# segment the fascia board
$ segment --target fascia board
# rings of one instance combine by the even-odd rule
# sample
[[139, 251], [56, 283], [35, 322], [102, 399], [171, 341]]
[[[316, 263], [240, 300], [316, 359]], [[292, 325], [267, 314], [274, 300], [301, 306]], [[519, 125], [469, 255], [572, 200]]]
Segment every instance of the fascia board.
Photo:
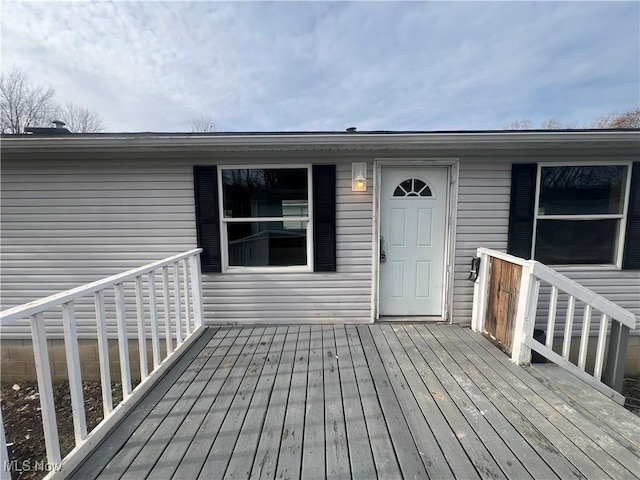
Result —
[[629, 147], [636, 143], [640, 144], [640, 131], [623, 132], [617, 131], [596, 132], [587, 132], [554, 132], [462, 133], [458, 132], [446, 133], [355, 134], [273, 135], [234, 135], [200, 136], [180, 135], [144, 136], [102, 135], [94, 137], [85, 136], [45, 137], [14, 137], [6, 136], [2, 138], [1, 146], [3, 151], [32, 149], [39, 150], [155, 150], [159, 149], [176, 150], [254, 150], [258, 149], [287, 150], [304, 148], [353, 149], [368, 150], [378, 148], [385, 148], [402, 150], [410, 148], [460, 148], [483, 147], [504, 148], [526, 146], [536, 147], [603, 144], [626, 143]]

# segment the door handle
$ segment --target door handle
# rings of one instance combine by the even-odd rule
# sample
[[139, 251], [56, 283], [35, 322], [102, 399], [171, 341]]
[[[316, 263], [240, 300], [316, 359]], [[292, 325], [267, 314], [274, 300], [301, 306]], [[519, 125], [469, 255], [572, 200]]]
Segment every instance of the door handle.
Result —
[[380, 263], [385, 263], [386, 261], [386, 254], [384, 250], [384, 239], [381, 235], [380, 240]]

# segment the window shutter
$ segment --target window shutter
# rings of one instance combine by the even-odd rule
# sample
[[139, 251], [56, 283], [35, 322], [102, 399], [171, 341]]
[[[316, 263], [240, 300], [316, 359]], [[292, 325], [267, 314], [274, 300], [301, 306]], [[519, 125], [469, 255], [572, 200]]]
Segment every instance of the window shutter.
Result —
[[640, 269], [640, 162], [633, 162], [632, 172], [627, 220], [624, 251], [623, 256], [622, 269], [631, 269], [635, 270]]
[[531, 253], [533, 237], [533, 230], [537, 164], [513, 164], [512, 169], [509, 226], [507, 253], [527, 259], [531, 259]]
[[194, 166], [194, 178], [197, 236], [198, 247], [203, 248], [201, 256], [201, 266], [203, 272], [221, 272], [220, 226], [219, 218], [218, 197], [217, 166]]
[[336, 272], [336, 165], [313, 165], [313, 207], [314, 237], [314, 271], [331, 272]]

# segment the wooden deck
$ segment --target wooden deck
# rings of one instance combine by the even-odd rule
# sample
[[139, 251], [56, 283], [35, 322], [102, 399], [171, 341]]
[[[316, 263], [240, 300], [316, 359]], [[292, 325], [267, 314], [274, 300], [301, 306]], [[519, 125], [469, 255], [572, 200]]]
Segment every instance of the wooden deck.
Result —
[[418, 324], [380, 324], [369, 326], [331, 326], [225, 327], [208, 329], [145, 398], [77, 470], [74, 478], [178, 479], [213, 478], [461, 478], [565, 479], [570, 478], [617, 479], [636, 478], [640, 461], [640, 421], [608, 399], [604, 405], [626, 420], [618, 425], [590, 416], [587, 410], [573, 407], [569, 398], [550, 389], [476, 333], [459, 327]]

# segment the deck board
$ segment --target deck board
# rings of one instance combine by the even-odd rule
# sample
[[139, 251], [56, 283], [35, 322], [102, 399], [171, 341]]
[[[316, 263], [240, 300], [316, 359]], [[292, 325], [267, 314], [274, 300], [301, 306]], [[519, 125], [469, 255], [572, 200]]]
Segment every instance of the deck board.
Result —
[[295, 360], [286, 411], [285, 422], [283, 428], [279, 453], [276, 470], [276, 478], [299, 478], [302, 460], [302, 444], [304, 437], [304, 427], [307, 392], [307, 383], [309, 364], [310, 325], [302, 325], [300, 329], [296, 349]]
[[[614, 478], [624, 478], [624, 473], [622, 467], [597, 446], [590, 437], [577, 433], [577, 428], [527, 385], [522, 377], [527, 373], [523, 368], [516, 368], [515, 372], [511, 371], [510, 365], [505, 364], [499, 373], [491, 367], [482, 371], [483, 375], [499, 390], [504, 394], [509, 401], [519, 409], [521, 413], [526, 414], [532, 419], [536, 428], [567, 458], [572, 462], [585, 477], [597, 479]], [[474, 341], [468, 342], [469, 337], [465, 335], [460, 336], [450, 329], [445, 329], [444, 334], [456, 342], [462, 352], [472, 362], [483, 360], [488, 363], [495, 358], [490, 352]]]
[[[482, 337], [458, 326], [427, 324], [380, 324], [352, 326], [328, 325], [220, 327], [207, 330], [75, 472], [72, 478], [154, 478], [489, 478], [639, 478], [636, 472], [640, 451], [615, 424], [606, 424], [604, 417], [592, 418], [587, 409], [574, 407], [569, 400], [514, 363]], [[640, 429], [640, 420], [626, 416], [621, 428]], [[611, 409], [622, 408], [611, 402]]]
[[[425, 380], [429, 389], [436, 398], [441, 398], [443, 402], [449, 399], [456, 405], [472, 429], [484, 446], [491, 446], [488, 451], [508, 478], [553, 478], [553, 473], [544, 463], [537, 460], [537, 456], [528, 444], [517, 443], [513, 445], [506, 443], [505, 439], [515, 437], [517, 433], [511, 424], [498, 412], [490, 401], [466, 375], [433, 337], [423, 338], [413, 326], [402, 327], [397, 333], [409, 353], [413, 355], [419, 372]], [[547, 468], [540, 468], [541, 463]]]
[[592, 388], [580, 379], [572, 375], [565, 370], [553, 364], [535, 364], [526, 368], [531, 374], [547, 388], [561, 397], [563, 401], [578, 410], [623, 445], [631, 452], [636, 452], [640, 457], [640, 422], [637, 422], [637, 416], [625, 409], [610, 409], [611, 399], [598, 392], [594, 393]]
[[[553, 391], [542, 385], [536, 384], [535, 377], [525, 370], [508, 361], [504, 363], [504, 357], [493, 356], [491, 345], [487, 342], [477, 342], [463, 332], [450, 332], [459, 335], [459, 337], [476, 352], [490, 355], [502, 364], [507, 370], [505, 377], [523, 397], [529, 399], [530, 404], [548, 419], [553, 419], [554, 425], [561, 430], [563, 434], [576, 439], [574, 443], [602, 469], [615, 478], [623, 478], [633, 472], [637, 471], [640, 466], [639, 458], [591, 421], [556, 395]], [[537, 385], [536, 392], [532, 390], [531, 384]]]
[[283, 351], [277, 369], [273, 390], [269, 402], [250, 476], [257, 479], [274, 478], [284, 423], [292, 377], [299, 331], [299, 327], [295, 326], [287, 329]]

